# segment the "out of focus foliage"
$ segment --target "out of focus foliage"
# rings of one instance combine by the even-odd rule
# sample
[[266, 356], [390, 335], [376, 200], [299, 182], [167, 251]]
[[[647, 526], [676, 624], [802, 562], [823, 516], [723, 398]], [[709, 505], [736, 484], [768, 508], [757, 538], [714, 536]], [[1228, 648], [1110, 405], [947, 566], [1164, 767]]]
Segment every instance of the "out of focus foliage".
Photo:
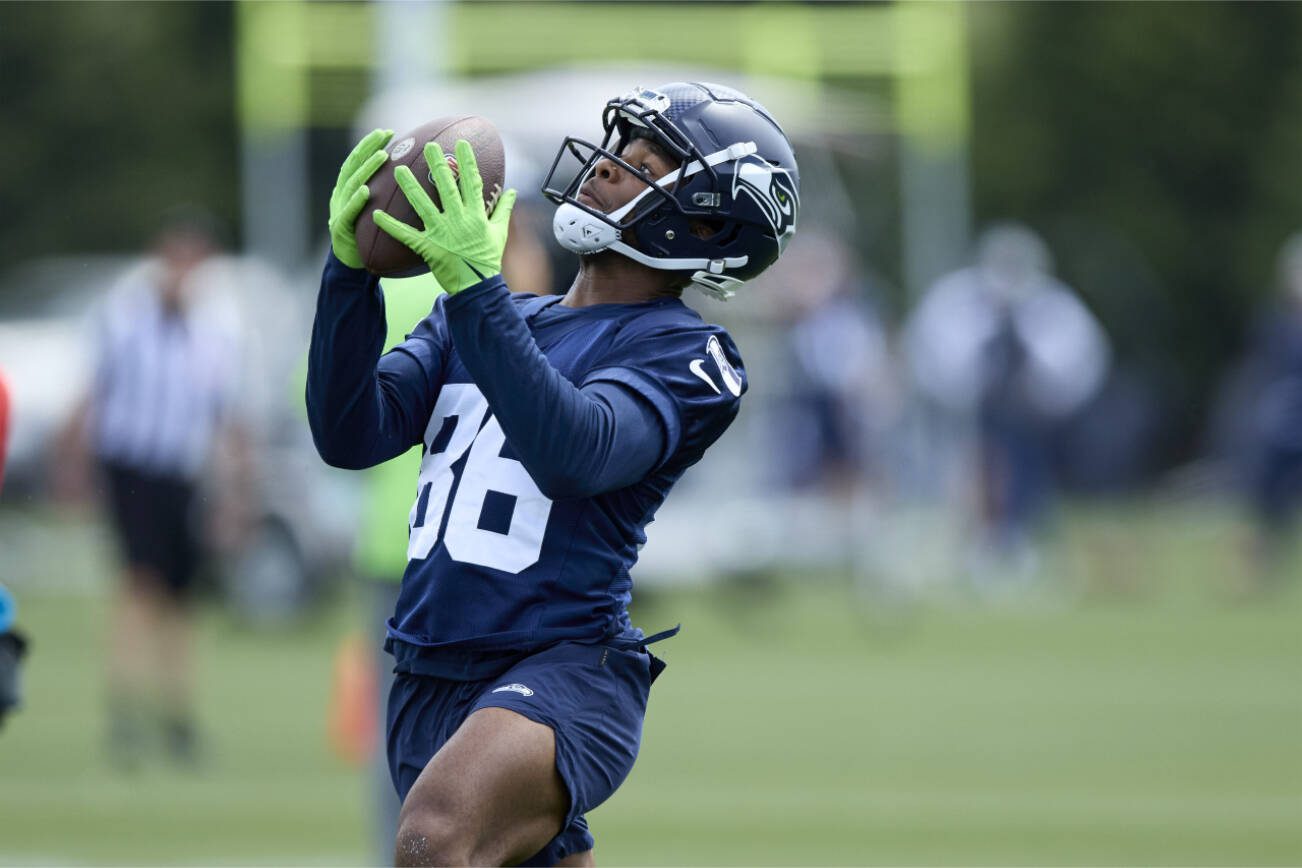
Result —
[[1058, 257], [1059, 271], [1079, 289], [1102, 319], [1123, 358], [1142, 367], [1170, 400], [1185, 437], [1195, 436], [1218, 375], [1238, 350], [1252, 312], [1274, 288], [1275, 255], [1284, 238], [1302, 226], [1302, 4], [1121, 4], [1019, 3], [970, 6], [974, 92], [973, 198], [979, 221], [1016, 218], [1043, 231]]
[[[1044, 234], [1057, 255], [1060, 274], [1079, 289], [1106, 326], [1124, 363], [1147, 379], [1150, 393], [1164, 396], [1178, 456], [1196, 444], [1217, 379], [1238, 350], [1249, 319], [1272, 287], [1275, 255], [1281, 240], [1302, 225], [1302, 4], [1135, 4], [992, 3], [969, 6], [974, 135], [971, 162], [976, 226], [998, 219], [1020, 219]], [[226, 3], [113, 3], [0, 3], [0, 59], [4, 80], [0, 169], [0, 256], [6, 264], [44, 253], [136, 250], [160, 211], [177, 201], [202, 201], [238, 231], [239, 194], [234, 85], [233, 5]], [[313, 163], [314, 184], [329, 186], [328, 168]], [[882, 239], [864, 242], [865, 251], [882, 251]], [[686, 23], [692, 10], [673, 7]]]
[[7, 264], [43, 254], [127, 251], [143, 245], [160, 213], [178, 202], [200, 202], [229, 223], [238, 213], [237, 141], [233, 93], [232, 5], [216, 3], [41, 3], [5, 3], [0, 9], [0, 66], [3, 89], [0, 131], [4, 157], [0, 161], [0, 262]]

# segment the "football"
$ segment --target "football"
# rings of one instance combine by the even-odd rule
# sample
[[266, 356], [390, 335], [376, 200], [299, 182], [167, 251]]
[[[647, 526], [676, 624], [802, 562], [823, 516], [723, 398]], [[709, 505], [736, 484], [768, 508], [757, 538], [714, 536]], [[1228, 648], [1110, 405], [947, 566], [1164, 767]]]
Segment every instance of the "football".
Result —
[[435, 119], [391, 140], [387, 149], [391, 159], [367, 181], [370, 197], [356, 224], [356, 237], [359, 251], [366, 268], [373, 274], [392, 277], [409, 276], [425, 272], [428, 268], [418, 255], [378, 228], [373, 219], [374, 210], [382, 210], [404, 223], [420, 228], [422, 222], [397, 184], [394, 173], [398, 166], [407, 165], [436, 205], [441, 205], [424, 154], [424, 148], [427, 142], [436, 142], [447, 155], [455, 176], [458, 170], [453, 154], [456, 141], [463, 138], [472, 145], [483, 182], [486, 209], [490, 210], [503, 189], [505, 166], [503, 146], [499, 134], [491, 122], [480, 116], [451, 116]]

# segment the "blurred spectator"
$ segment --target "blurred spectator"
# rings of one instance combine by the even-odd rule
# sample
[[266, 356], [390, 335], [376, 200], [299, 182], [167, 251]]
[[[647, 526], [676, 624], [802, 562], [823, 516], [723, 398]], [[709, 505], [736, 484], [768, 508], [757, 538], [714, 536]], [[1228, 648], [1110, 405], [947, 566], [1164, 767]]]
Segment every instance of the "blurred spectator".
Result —
[[1022, 225], [1008, 224], [989, 228], [979, 239], [976, 264], [942, 277], [924, 296], [905, 327], [905, 349], [917, 388], [945, 412], [949, 424], [971, 432], [975, 454], [975, 519], [979, 535], [977, 568], [983, 573], [987, 566], [1003, 571], [1030, 568], [1034, 562], [1030, 536], [1049, 504], [1053, 486], [1049, 442], [1052, 426], [1088, 401], [1102, 385], [1109, 364], [1109, 349], [1103, 332], [1071, 288], [1052, 277], [1050, 253], [1040, 237]]
[[[407, 562], [407, 517], [415, 498], [415, 481], [419, 475], [422, 448], [414, 447], [406, 453], [365, 472], [364, 502], [355, 561], [357, 572], [366, 583], [369, 593], [366, 647], [371, 649], [377, 695], [368, 698], [380, 723], [387, 719], [388, 695], [394, 679], [392, 659], [379, 650], [385, 635], [385, 623], [395, 612], [401, 581]], [[441, 290], [431, 274], [402, 279], [384, 278], [381, 285], [384, 294], [387, 329], [385, 352], [403, 341], [430, 312]], [[386, 726], [374, 727], [375, 742], [371, 752], [374, 820], [373, 851], [379, 865], [391, 861], [397, 832], [400, 803], [390, 777], [385, 740]]]
[[1251, 504], [1258, 528], [1252, 551], [1258, 568], [1272, 568], [1288, 538], [1302, 493], [1302, 232], [1291, 237], [1283, 246], [1278, 258], [1279, 298], [1258, 321], [1254, 329], [1244, 376], [1250, 386], [1245, 392], [1247, 397], [1246, 474]]
[[21, 705], [20, 664], [27, 651], [27, 639], [14, 625], [16, 618], [16, 606], [12, 597], [3, 584], [0, 584], [0, 728], [2, 728], [7, 714]]
[[0, 488], [3, 487], [5, 464], [7, 453], [9, 429], [10, 402], [9, 391], [3, 370], [0, 370]]
[[[0, 726], [2, 726], [7, 713], [20, 704], [19, 673], [19, 664], [26, 651], [26, 639], [13, 626], [15, 619], [15, 605], [5, 586], [0, 583]], [[0, 371], [0, 487], [3, 486], [4, 468], [8, 438], [9, 398], [3, 371]]]
[[[219, 444], [238, 459], [246, 454], [245, 437], [235, 422], [233, 405], [239, 356], [235, 333], [204, 308], [202, 293], [221, 289], [204, 280], [204, 269], [217, 249], [215, 226], [205, 213], [186, 209], [169, 213], [154, 241], [150, 258], [108, 293], [98, 317], [92, 390], [80, 406], [67, 434], [73, 454], [91, 452], [102, 476], [108, 510], [121, 554], [121, 573], [112, 607], [107, 665], [110, 758], [125, 769], [138, 765], [152, 735], [160, 734], [171, 758], [186, 764], [197, 760], [197, 737], [193, 706], [192, 599], [200, 553], [197, 529], [198, 487]], [[63, 488], [79, 487], [65, 478]]]
[[524, 292], [541, 295], [557, 293], [559, 279], [573, 275], [557, 275], [554, 270], [552, 249], [560, 246], [546, 243], [550, 236], [551, 208], [545, 209], [530, 197], [520, 197], [512, 213], [510, 232], [503, 259], [503, 274], [514, 292]]
[[784, 318], [790, 325], [785, 334], [787, 393], [779, 429], [783, 447], [775, 453], [783, 456], [788, 485], [844, 498], [856, 492], [867, 481], [872, 461], [872, 431], [880, 427], [884, 394], [889, 378], [889, 359], [885, 331], [845, 242], [826, 232], [808, 232], [794, 243], [787, 271], [800, 275], [782, 297], [788, 306]]

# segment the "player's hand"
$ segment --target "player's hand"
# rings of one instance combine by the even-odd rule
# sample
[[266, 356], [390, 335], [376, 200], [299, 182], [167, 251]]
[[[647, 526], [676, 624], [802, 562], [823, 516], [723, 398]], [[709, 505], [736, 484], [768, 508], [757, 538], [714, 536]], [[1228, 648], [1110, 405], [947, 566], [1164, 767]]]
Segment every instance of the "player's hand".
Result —
[[455, 178], [439, 145], [433, 142], [425, 144], [424, 154], [442, 205], [441, 211], [424, 191], [408, 167], [400, 166], [395, 169], [395, 179], [424, 225], [423, 231], [407, 225], [380, 210], [374, 212], [374, 220], [379, 228], [421, 256], [445, 291], [452, 294], [501, 273], [501, 261], [507, 237], [510, 216], [516, 197], [515, 190], [506, 190], [496, 204], [490, 217], [485, 211], [482, 180], [472, 148], [466, 140], [459, 140], [454, 148], [460, 179]]
[[376, 129], [363, 138], [343, 163], [329, 203], [329, 228], [334, 255], [344, 264], [357, 270], [363, 266], [355, 235], [355, 223], [370, 196], [365, 182], [390, 158], [384, 148], [393, 135], [393, 130]]

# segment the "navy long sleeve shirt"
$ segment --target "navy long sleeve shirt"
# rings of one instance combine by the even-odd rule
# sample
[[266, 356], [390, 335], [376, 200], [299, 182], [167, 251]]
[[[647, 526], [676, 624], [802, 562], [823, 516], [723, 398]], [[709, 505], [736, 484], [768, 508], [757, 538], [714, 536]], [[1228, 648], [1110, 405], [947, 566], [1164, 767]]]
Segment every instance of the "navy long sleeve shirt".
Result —
[[[542, 354], [500, 276], [447, 299], [446, 322], [460, 357], [484, 395], [521, 461], [544, 493], [552, 497], [589, 496], [628, 485], [643, 477], [664, 452], [666, 435], [651, 405], [626, 386], [602, 381], [580, 389], [560, 375]], [[413, 412], [424, 408], [432, 386], [436, 390], [443, 365], [427, 370], [404, 344], [381, 358], [385, 332], [382, 294], [378, 279], [366, 272], [347, 268], [332, 255], [323, 280], [311, 342], [307, 396], [310, 423], [318, 450], [329, 464], [357, 470], [387, 461], [419, 442], [425, 420]]]
[[421, 443], [424, 455], [409, 519], [408, 567], [388, 637], [400, 661], [418, 656], [426, 670], [449, 677], [472, 677], [475, 654], [529, 651], [558, 641], [640, 636], [627, 620], [631, 569], [655, 511], [677, 479], [733, 421], [746, 383], [739, 356], [726, 331], [706, 324], [678, 299], [566, 308], [554, 297], [512, 296], [499, 276], [440, 301], [404, 342], [381, 357], [384, 335], [383, 298], [376, 278], [329, 258], [323, 277], [309, 355], [308, 414], [317, 449], [331, 465], [367, 468]]

